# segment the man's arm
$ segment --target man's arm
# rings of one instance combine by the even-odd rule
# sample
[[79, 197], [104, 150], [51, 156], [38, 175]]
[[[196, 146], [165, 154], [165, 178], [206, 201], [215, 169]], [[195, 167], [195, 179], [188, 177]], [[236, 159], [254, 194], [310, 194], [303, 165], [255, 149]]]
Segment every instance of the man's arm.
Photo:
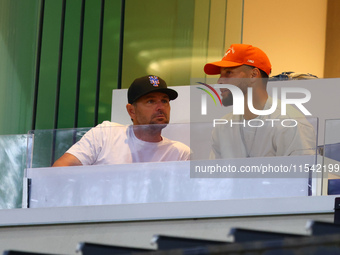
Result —
[[78, 158], [73, 155], [69, 153], [66, 153], [62, 156], [56, 161], [55, 162], [52, 167], [56, 167], [71, 166], [81, 166], [82, 164]]

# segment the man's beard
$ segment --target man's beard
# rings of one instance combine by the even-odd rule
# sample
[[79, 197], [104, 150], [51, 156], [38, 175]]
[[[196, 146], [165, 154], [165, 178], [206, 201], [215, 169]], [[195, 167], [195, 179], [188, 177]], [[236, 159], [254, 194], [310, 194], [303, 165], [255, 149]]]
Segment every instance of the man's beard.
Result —
[[[247, 94], [247, 88], [249, 83], [249, 79], [243, 78], [219, 78], [218, 83], [221, 84], [227, 84], [232, 85], [239, 88], [242, 92], [244, 96]], [[222, 102], [223, 106], [232, 106], [233, 104], [233, 94], [229, 91], [227, 95], [225, 95], [227, 96], [222, 98]]]
[[226, 97], [222, 98], [222, 104], [225, 106], [232, 106], [233, 104], [233, 95], [231, 93]]
[[[149, 124], [161, 125], [165, 125], [165, 126], [169, 123], [169, 119], [167, 114], [163, 112], [160, 112], [155, 114], [154, 113], [151, 117], [151, 121], [150, 119]], [[156, 119], [157, 119], [157, 117], [161, 114], [163, 115], [165, 119], [165, 123], [158, 123], [157, 120], [153, 120]]]
[[160, 124], [154, 123], [150, 123], [150, 124], [146, 126], [146, 129], [150, 132], [159, 132], [163, 129], [168, 125], [168, 123]]
[[138, 132], [140, 136], [139, 139], [147, 141], [147, 139], [145, 139], [150, 137], [148, 136], [159, 136], [161, 133], [162, 129], [166, 127], [168, 123], [166, 124], [155, 124], [149, 123], [151, 124], [135, 125], [133, 126], [135, 133]]
[[[167, 114], [162, 112], [162, 113], [165, 117], [166, 118], [166, 122], [164, 123], [159, 123], [156, 121], [150, 121], [149, 125], [147, 125], [147, 128], [149, 132], [159, 132], [166, 127], [169, 122], [168, 117], [167, 119]], [[150, 118], [152, 119], [156, 118], [158, 114], [155, 114], [155, 115]]]

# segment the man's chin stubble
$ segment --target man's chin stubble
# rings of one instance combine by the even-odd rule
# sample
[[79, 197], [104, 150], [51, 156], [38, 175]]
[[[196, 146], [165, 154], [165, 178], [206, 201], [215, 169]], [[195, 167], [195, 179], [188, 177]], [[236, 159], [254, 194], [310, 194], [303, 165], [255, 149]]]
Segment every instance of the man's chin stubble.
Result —
[[233, 97], [231, 96], [225, 98], [223, 98], [222, 101], [223, 106], [227, 107], [228, 106], [232, 106], [233, 104]]

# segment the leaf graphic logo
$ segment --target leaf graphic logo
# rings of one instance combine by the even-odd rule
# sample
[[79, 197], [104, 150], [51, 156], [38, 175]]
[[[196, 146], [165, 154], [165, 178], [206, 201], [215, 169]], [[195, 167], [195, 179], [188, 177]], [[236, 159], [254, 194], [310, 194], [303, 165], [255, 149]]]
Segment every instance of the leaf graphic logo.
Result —
[[[205, 83], [201, 82], [196, 82], [203, 85], [210, 89], [217, 97], [219, 101], [221, 106], [222, 106], [222, 102], [220, 97], [216, 90], [211, 86]], [[213, 100], [216, 106], [217, 104], [217, 103], [213, 95], [209, 90], [199, 87], [197, 87], [197, 88], [202, 90], [206, 92], [206, 93], [210, 95]]]

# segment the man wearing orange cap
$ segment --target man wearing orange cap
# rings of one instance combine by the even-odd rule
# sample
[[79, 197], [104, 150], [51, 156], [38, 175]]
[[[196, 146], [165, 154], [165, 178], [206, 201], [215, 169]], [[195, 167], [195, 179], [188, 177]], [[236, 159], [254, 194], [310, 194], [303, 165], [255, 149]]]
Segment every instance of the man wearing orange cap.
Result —
[[[281, 116], [281, 105], [279, 102], [276, 110], [269, 115], [258, 115], [254, 114], [249, 105], [247, 100], [248, 88], [252, 88], [252, 106], [257, 110], [266, 110], [270, 109], [273, 103], [267, 92], [267, 84], [269, 76], [271, 72], [271, 64], [266, 54], [260, 49], [251, 45], [241, 44], [233, 44], [226, 52], [221, 61], [207, 63], [204, 68], [205, 73], [209, 75], [214, 75], [219, 74], [218, 84], [230, 84], [239, 88], [242, 92], [244, 96], [244, 115], [238, 115], [228, 114], [222, 118], [236, 124], [232, 126], [224, 125], [216, 125], [213, 131], [212, 138], [212, 147], [211, 158], [230, 158], [249, 157], [282, 156], [309, 154], [314, 153], [316, 146], [316, 141], [314, 129], [306, 119], [303, 114], [291, 106], [287, 105], [287, 115]], [[230, 90], [226, 88], [220, 88], [223, 106], [229, 106], [233, 105], [233, 96]], [[278, 119], [295, 119], [298, 124], [294, 127], [287, 122], [284, 127]]]

